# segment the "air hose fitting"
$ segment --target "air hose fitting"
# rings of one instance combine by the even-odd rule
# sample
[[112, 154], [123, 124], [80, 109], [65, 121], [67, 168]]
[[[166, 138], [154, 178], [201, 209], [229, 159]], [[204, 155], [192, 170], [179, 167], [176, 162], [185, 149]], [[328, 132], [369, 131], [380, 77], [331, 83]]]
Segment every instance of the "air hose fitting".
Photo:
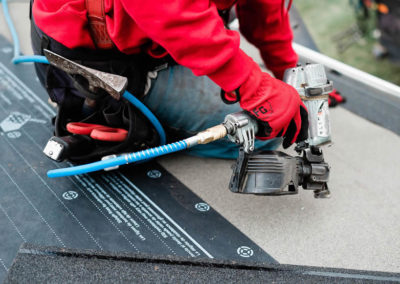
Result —
[[117, 157], [82, 165], [66, 168], [57, 169], [48, 171], [47, 175], [51, 178], [62, 177], [83, 174], [115, 167], [123, 165], [150, 159], [172, 153], [184, 150], [185, 149], [190, 148], [199, 144], [206, 144], [221, 139], [227, 135], [227, 130], [223, 123], [200, 132], [196, 135], [177, 142], [128, 154], [124, 154]]

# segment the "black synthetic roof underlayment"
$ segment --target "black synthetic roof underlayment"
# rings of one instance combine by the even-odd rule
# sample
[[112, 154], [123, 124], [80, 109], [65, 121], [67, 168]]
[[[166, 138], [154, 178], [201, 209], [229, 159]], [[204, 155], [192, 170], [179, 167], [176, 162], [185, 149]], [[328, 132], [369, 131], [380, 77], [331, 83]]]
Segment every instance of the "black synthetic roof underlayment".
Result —
[[166, 255], [175, 255], [184, 257], [258, 261], [276, 263], [276, 261], [176, 179], [156, 163], [125, 167], [120, 171], [80, 176], [71, 178], [48, 179], [46, 175], [47, 170], [59, 167], [66, 167], [66, 163], [58, 164], [45, 157], [42, 150], [52, 133], [51, 120], [55, 112], [47, 102], [47, 95], [36, 78], [33, 64], [15, 66], [11, 64], [12, 52], [12, 45], [0, 37], [0, 211], [0, 282], [4, 279], [21, 244], [27, 242], [41, 245], [80, 249], [87, 249]]
[[42, 283], [133, 283], [250, 283], [361, 283], [400, 283], [400, 274], [376, 272], [371, 271], [365, 272], [354, 270], [321, 268], [263, 263], [252, 264], [234, 261], [225, 261], [206, 259], [190, 259], [174, 256], [159, 256], [122, 253], [110, 253], [82, 250], [74, 250], [51, 247], [43, 247], [26, 244], [21, 247], [4, 283], [23, 283], [27, 282]]

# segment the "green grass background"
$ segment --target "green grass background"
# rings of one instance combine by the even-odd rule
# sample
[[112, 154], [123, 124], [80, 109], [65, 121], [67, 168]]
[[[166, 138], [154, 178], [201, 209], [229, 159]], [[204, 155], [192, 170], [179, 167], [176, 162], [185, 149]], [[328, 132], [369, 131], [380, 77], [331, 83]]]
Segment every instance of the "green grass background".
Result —
[[342, 53], [338, 52], [335, 41], [331, 38], [336, 34], [341, 32], [349, 28], [357, 22], [356, 12], [351, 5], [349, 0], [321, 0], [317, 1], [303, 0], [296, 0], [294, 3], [313, 38], [321, 52], [327, 55], [352, 66], [394, 83], [400, 86], [400, 66], [394, 64], [387, 59], [376, 59], [372, 53], [373, 46], [376, 41], [372, 36], [372, 32], [375, 26], [374, 12], [371, 10], [371, 17], [367, 22], [368, 31], [366, 35], [361, 41], [350, 46], [347, 50]]

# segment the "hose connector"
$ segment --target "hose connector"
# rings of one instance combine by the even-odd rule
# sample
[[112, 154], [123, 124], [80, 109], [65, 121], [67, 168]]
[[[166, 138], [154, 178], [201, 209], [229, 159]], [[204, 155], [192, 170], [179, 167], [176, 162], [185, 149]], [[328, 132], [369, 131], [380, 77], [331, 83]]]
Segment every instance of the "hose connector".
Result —
[[245, 153], [249, 153], [254, 150], [255, 136], [256, 131], [257, 133], [258, 127], [256, 121], [250, 117], [250, 116], [243, 112], [236, 112], [226, 116], [223, 124], [227, 130], [229, 140], [239, 145], [243, 146]]
[[197, 138], [197, 143], [200, 144], [207, 144], [214, 141], [218, 140], [226, 136], [227, 135], [227, 131], [226, 127], [222, 124], [215, 126], [198, 133], [195, 137]]

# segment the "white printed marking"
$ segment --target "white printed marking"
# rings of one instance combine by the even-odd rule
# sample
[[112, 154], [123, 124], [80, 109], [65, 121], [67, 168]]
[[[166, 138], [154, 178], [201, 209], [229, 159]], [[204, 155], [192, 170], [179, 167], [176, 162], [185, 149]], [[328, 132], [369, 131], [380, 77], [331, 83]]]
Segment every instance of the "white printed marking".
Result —
[[5, 65], [0, 62], [0, 68], [3, 68], [4, 71], [22, 86], [23, 89], [28, 93], [26, 97], [25, 98], [33, 97], [36, 101], [44, 107], [52, 116], [56, 115], [56, 114], [53, 109], [44, 102], [32, 91], [16, 76], [9, 70], [5, 66]]
[[[86, 191], [82, 190], [81, 191], [86, 197], [98, 210], [109, 222], [122, 236], [125, 240], [126, 239], [129, 244], [137, 251], [139, 250], [134, 246], [134, 245], [125, 235], [116, 225], [116, 224], [112, 222], [110, 218], [106, 215], [105, 215], [103, 211], [100, 210], [100, 209], [95, 202], [91, 200], [85, 192]], [[80, 183], [82, 185], [86, 188], [86, 184], [83, 182], [79, 176], [75, 176], [75, 177]], [[77, 183], [70, 177], [68, 178], [78, 187], [79, 187]]]
[[0, 262], [6, 271], [7, 273], [9, 270], [2, 259], [0, 257]]
[[[24, 134], [25, 135], [27, 136], [29, 140], [31, 140], [32, 143], [41, 151], [43, 150], [42, 145], [39, 145], [27, 131], [23, 130], [22, 130]], [[59, 164], [53, 161], [53, 164], [57, 165]]]
[[[47, 118], [48, 120], [52, 118], [52, 115], [47, 115], [46, 110], [43, 109], [43, 107], [37, 104], [34, 104], [33, 107], [37, 111]], [[54, 107], [53, 105], [50, 106]], [[51, 100], [48, 101], [51, 102]]]
[[[123, 186], [122, 182], [117, 182], [114, 176], [110, 177], [102, 175], [102, 179], [106, 181], [108, 185], [112, 188], [115, 196], [119, 201], [123, 203], [124, 201], [129, 203], [133, 202], [130, 199], [132, 198], [128, 191], [127, 193]], [[127, 207], [127, 210], [133, 214], [158, 240], [162, 243], [176, 256], [176, 252], [161, 239], [159, 235], [154, 232], [152, 228], [142, 220], [131, 207]], [[114, 191], [116, 191], [120, 196], [117, 195]], [[121, 199], [122, 196], [124, 200]]]
[[72, 212], [62, 201], [57, 195], [51, 188], [36, 171], [25, 158], [15, 147], [15, 146], [11, 144], [8, 140], [5, 141], [11, 146], [14, 150], [20, 157], [30, 168], [34, 173], [40, 180], [50, 191], [55, 197], [64, 207], [81, 227], [89, 236], [100, 249], [103, 250], [102, 246], [98, 243], [98, 242], [86, 228]]
[[147, 175], [149, 178], [156, 179], [160, 178], [162, 175], [162, 173], [160, 171], [156, 170], [151, 170], [147, 172]]
[[128, 179], [122, 174], [118, 174], [130, 185], [147, 201], [153, 206], [168, 220], [180, 231], [202, 251], [206, 256], [210, 258], [215, 258], [207, 251], [196, 241], [181, 227], [168, 215], [145, 194], [135, 185]]
[[[117, 203], [104, 191], [102, 187], [98, 184], [89, 176], [85, 175], [84, 177], [80, 178], [80, 180], [87, 190], [96, 200], [108, 213], [119, 225], [124, 221], [128, 225], [128, 223], [136, 223], [126, 212], [122, 212], [121, 206]], [[141, 235], [139, 231], [135, 228], [131, 226], [128, 226], [142, 241], [145, 237]], [[139, 252], [135, 245], [127, 239], [129, 243], [135, 250]]]
[[[24, 99], [23, 95], [18, 91], [18, 87], [16, 83], [8, 76], [3, 76], [2, 81], [3, 79], [7, 86], [7, 90], [10, 96], [14, 97], [16, 100], [20, 101]], [[28, 101], [31, 103], [35, 102], [34, 101], [31, 97]]]
[[12, 105], [12, 103], [10, 99], [3, 94], [5, 93], [0, 93], [0, 97], [6, 104], [11, 105]]
[[21, 132], [17, 131], [11, 131], [13, 132], [8, 132], [7, 135], [8, 138], [12, 139], [16, 139], [21, 137]]
[[244, 246], [242, 246], [237, 249], [237, 251], [238, 255], [245, 258], [249, 258], [249, 257], [253, 256], [254, 252], [250, 247]]
[[[37, 100], [37, 102], [47, 109], [50, 113], [51, 115], [55, 115], [55, 112], [46, 104], [33, 92], [28, 88], [12, 73], [1, 63], [0, 62], [0, 67], [4, 67], [2, 68], [21, 85], [29, 94], [29, 95]], [[158, 210], [172, 223], [184, 234], [197, 246], [209, 257], [212, 258], [214, 257], [210, 254], [203, 248], [191, 237], [164, 212], [156, 205], [150, 200], [148, 201]], [[134, 186], [138, 191], [144, 198], [148, 199], [149, 198], [128, 180], [127, 181], [127, 182]], [[54, 193], [44, 181], [40, 177], [37, 173], [38, 172], [34, 171], [35, 173], [48, 188]], [[161, 148], [156, 149], [157, 152], [161, 151], [163, 154], [165, 150], [162, 146]], [[126, 179], [123, 175], [122, 178]], [[66, 205], [64, 204], [60, 201], [64, 206]], [[25, 162], [27, 161], [24, 158]], [[136, 159], [136, 154], [135, 157]], [[31, 168], [33, 171], [32, 167]]]
[[60, 238], [56, 233], [54, 230], [46, 220], [41, 214], [37, 208], [35, 207], [31, 201], [25, 194], [19, 186], [14, 180], [8, 173], [2, 165], [0, 165], [0, 167], [8, 177], [18, 190], [24, 197], [36, 212], [42, 220], [49, 228], [51, 232], [55, 235], [56, 239], [60, 242], [63, 247], [66, 247], [62, 240]]
[[30, 115], [23, 114], [19, 112], [13, 112], [8, 116], [1, 122], [0, 123], [0, 128], [5, 132], [15, 131], [18, 130], [24, 125], [31, 119]]
[[46, 124], [47, 121], [40, 119], [34, 119], [32, 118], [28, 121], [41, 124]]
[[206, 203], [202, 203], [204, 202], [195, 204], [195, 208], [199, 211], [202, 212], [206, 212], [210, 210], [210, 206]]
[[120, 193], [123, 197], [134, 210], [152, 227], [165, 239], [170, 238], [171, 242], [172, 241], [192, 257], [200, 256], [200, 252], [196, 250], [196, 248], [169, 224], [166, 219], [154, 210], [152, 206], [147, 203], [143, 199], [136, 191], [119, 177], [115, 175], [109, 175], [110, 182], [107, 183], [107, 184], [116, 186], [115, 190]]
[[6, 216], [13, 226], [24, 242], [28, 242], [27, 241], [20, 231], [16, 225], [10, 217], [5, 210], [1, 205], [0, 203], [0, 208]]
[[[97, 209], [108, 221], [135, 250], [139, 252], [139, 251], [136, 247], [118, 227], [111, 220], [97, 205], [86, 193], [85, 190], [81, 190], [81, 191], [85, 196]], [[87, 181], [87, 177], [85, 174], [82, 178], [79, 176], [75, 176], [75, 177], [84, 188], [91, 193], [93, 197], [97, 200], [98, 198], [96, 194], [89, 188], [87, 187], [93, 187], [93, 185], [89, 182], [91, 181]], [[144, 221], [139, 218], [140, 222], [141, 222], [167, 247], [172, 253], [176, 255], [176, 252], [172, 249], [161, 239], [156, 235]], [[35, 145], [41, 150], [41, 146], [37, 144], [37, 143], [25, 130], [24, 132], [27, 136], [32, 142]], [[78, 188], [80, 187], [72, 177], [68, 177], [73, 184]], [[62, 167], [57, 163], [53, 162], [53, 164], [55, 164], [58, 168]], [[129, 210], [136, 216], [137, 216], [129, 207], [128, 211]], [[68, 165], [73, 166], [70, 162]], [[102, 204], [101, 201], [100, 204]]]
[[77, 196], [79, 196], [77, 192], [73, 191], [66, 191], [68, 192], [64, 192], [62, 195], [62, 197], [66, 200], [73, 200], [77, 198], [79, 197]]
[[8, 54], [12, 52], [13, 50], [13, 48], [11, 47], [3, 47], [1, 50], [3, 53]]

